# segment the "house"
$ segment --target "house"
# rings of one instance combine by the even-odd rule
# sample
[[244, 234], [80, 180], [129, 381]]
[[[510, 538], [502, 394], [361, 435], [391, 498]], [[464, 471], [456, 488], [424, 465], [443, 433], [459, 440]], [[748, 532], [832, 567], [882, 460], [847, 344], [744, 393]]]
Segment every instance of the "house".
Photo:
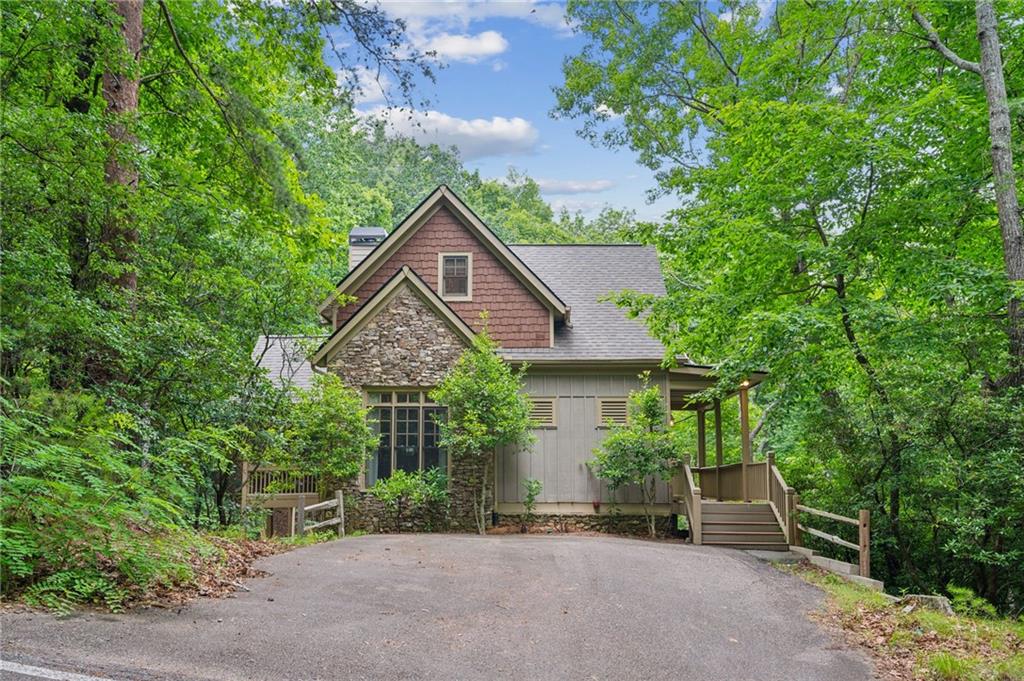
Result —
[[[499, 522], [522, 513], [523, 481], [532, 478], [543, 483], [535, 512], [577, 527], [625, 530], [641, 526], [640, 490], [609, 491], [586, 465], [613, 423], [624, 423], [628, 394], [641, 386], [640, 374], [647, 371], [673, 410], [697, 410], [700, 427], [696, 467], [686, 467], [672, 482], [658, 482], [657, 511], [667, 532], [675, 513], [699, 520], [702, 506], [730, 498], [769, 499], [770, 464], [752, 462], [746, 406], [748, 389], [764, 376], [755, 374], [738, 390], [744, 430], [743, 464], [722, 465], [720, 404], [693, 404], [692, 395], [712, 385], [711, 367], [694, 365], [681, 356], [665, 369], [666, 348], [649, 334], [645, 324], [603, 298], [622, 289], [663, 296], [665, 287], [654, 248], [634, 245], [506, 245], [448, 187], [439, 187], [389, 234], [378, 228], [358, 228], [350, 234], [350, 270], [318, 309], [331, 332], [320, 338], [261, 337], [253, 357], [276, 380], [305, 385], [316, 371], [334, 373], [362, 393], [382, 438], [360, 477], [347, 489], [345, 508], [349, 525], [380, 529], [381, 510], [364, 490], [397, 469], [412, 471], [438, 466], [448, 471], [454, 528], [473, 528], [472, 497], [480, 471], [448, 458], [439, 444], [435, 417], [443, 417], [443, 408], [431, 403], [428, 395], [483, 326], [481, 313], [487, 311], [488, 331], [500, 345], [503, 358], [514, 365], [528, 363], [525, 388], [532, 401], [537, 440], [529, 450], [495, 452], [493, 499], [487, 501]], [[765, 516], [741, 519], [771, 524], [762, 534], [744, 532], [741, 544], [784, 545], [785, 524], [777, 524], [766, 505], [748, 508]], [[265, 505], [287, 507], [316, 485], [303, 481], [291, 492], [262, 499]], [[716, 465], [707, 466], [705, 416], [715, 415]], [[251, 473], [245, 492], [250, 500], [261, 494], [274, 471]], [[728, 543], [732, 536], [704, 530], [706, 543]], [[715, 499], [704, 499], [690, 478], [696, 474]], [[700, 526], [690, 532], [700, 541]]]

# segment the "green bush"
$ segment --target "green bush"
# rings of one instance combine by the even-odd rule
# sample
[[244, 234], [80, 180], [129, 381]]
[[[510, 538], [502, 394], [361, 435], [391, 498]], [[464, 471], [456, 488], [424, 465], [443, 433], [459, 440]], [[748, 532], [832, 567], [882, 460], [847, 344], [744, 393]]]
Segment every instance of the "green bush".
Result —
[[958, 614], [971, 617], [986, 618], [997, 618], [997, 612], [995, 607], [985, 599], [979, 596], [970, 588], [957, 586], [951, 583], [947, 586], [952, 608]]
[[530, 522], [533, 518], [533, 514], [536, 507], [536, 500], [543, 487], [542, 483], [538, 480], [530, 478], [523, 482], [525, 495], [523, 503], [525, 511], [524, 522]]
[[368, 491], [380, 500], [395, 514], [395, 526], [400, 532], [403, 513], [411, 509], [432, 506], [446, 516], [449, 500], [447, 476], [438, 468], [432, 468], [425, 471], [411, 473], [401, 470], [394, 471], [388, 478], [378, 480]]

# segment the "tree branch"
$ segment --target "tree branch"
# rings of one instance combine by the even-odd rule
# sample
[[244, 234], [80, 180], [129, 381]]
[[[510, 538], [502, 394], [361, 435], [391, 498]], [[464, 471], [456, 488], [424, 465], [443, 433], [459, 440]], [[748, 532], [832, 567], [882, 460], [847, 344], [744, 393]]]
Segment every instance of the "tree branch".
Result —
[[915, 20], [927, 34], [927, 39], [931, 47], [940, 54], [947, 60], [962, 70], [981, 75], [981, 67], [979, 63], [966, 60], [960, 57], [942, 42], [937, 32], [928, 19], [924, 16], [916, 9], [911, 8], [912, 15]]

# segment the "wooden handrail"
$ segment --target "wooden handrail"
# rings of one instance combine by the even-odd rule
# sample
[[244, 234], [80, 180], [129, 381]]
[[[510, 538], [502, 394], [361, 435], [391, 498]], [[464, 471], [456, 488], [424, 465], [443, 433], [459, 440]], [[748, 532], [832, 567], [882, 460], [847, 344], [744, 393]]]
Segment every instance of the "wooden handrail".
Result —
[[859, 510], [859, 518], [855, 519], [802, 505], [798, 503], [794, 507], [798, 511], [840, 522], [853, 525], [858, 527], [858, 540], [856, 544], [829, 533], [799, 524], [796, 525], [797, 529], [835, 544], [858, 552], [858, 571], [861, 577], [870, 577], [870, 511], [866, 509]]
[[797, 510], [805, 512], [810, 514], [853, 525], [859, 525], [859, 520], [821, 510], [801, 505], [797, 505]]
[[687, 511], [687, 517], [689, 525], [691, 542], [697, 545], [702, 544], [702, 522], [701, 489], [695, 483], [689, 464], [685, 461], [682, 465], [683, 491], [683, 498]]

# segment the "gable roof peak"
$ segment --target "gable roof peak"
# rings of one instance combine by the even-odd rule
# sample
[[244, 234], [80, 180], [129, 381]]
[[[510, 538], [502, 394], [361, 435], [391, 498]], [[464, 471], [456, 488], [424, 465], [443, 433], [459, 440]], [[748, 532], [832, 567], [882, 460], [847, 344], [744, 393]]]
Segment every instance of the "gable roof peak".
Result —
[[535, 297], [558, 317], [567, 321], [569, 309], [565, 304], [447, 185], [441, 184], [428, 196], [372, 251], [338, 282], [335, 289], [319, 307], [318, 312], [325, 317], [329, 317], [328, 311], [336, 302], [338, 296], [354, 290], [371, 276], [373, 272], [406, 242], [442, 206], [447, 207], [479, 240]]

